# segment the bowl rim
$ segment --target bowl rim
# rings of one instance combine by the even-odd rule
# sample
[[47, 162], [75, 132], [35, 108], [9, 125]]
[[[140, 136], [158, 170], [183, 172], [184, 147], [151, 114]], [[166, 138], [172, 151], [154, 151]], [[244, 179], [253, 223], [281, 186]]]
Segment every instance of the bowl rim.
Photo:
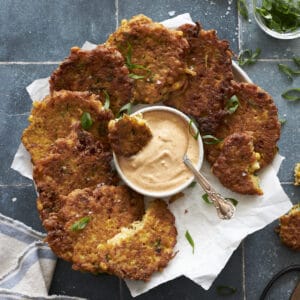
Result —
[[[113, 152], [113, 158], [114, 164], [119, 175], [124, 182], [124, 183], [137, 192], [143, 195], [155, 198], [164, 198], [169, 197], [176, 194], [180, 192], [186, 188], [194, 181], [195, 177], [192, 173], [189, 179], [179, 186], [171, 190], [158, 192], [154, 192], [147, 190], [145, 190], [134, 184], [129, 180], [127, 178], [121, 169], [118, 160], [117, 155]], [[167, 111], [175, 114], [181, 117], [185, 122], [189, 123], [191, 119], [186, 115], [177, 109], [166, 106], [160, 105], [155, 105], [157, 106], [143, 107], [130, 115], [133, 116], [138, 114], [156, 110], [161, 111]], [[204, 159], [204, 150], [202, 138], [200, 133], [197, 140], [199, 151], [198, 161], [195, 167], [198, 171], [201, 169]], [[190, 124], [194, 130], [198, 132], [198, 129], [194, 123]]]

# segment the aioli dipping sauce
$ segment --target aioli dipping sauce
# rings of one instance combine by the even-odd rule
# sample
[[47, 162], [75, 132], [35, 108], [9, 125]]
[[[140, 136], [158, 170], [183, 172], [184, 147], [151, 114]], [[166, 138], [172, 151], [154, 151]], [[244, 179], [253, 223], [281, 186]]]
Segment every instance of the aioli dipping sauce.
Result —
[[144, 118], [149, 126], [153, 136], [147, 145], [139, 152], [135, 155], [130, 157], [117, 157], [119, 166], [126, 178], [134, 185], [150, 193], [158, 193], [171, 191], [179, 187], [193, 177], [193, 175], [184, 164], [182, 159], [188, 145], [188, 157], [196, 166], [200, 158], [199, 142], [189, 133], [189, 123], [178, 114], [165, 110], [151, 110], [142, 113]]

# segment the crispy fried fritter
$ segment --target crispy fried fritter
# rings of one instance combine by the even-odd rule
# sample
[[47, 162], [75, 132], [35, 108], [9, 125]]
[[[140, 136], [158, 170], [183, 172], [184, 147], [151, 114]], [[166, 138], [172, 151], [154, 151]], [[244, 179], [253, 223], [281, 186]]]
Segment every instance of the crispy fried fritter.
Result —
[[128, 78], [129, 72], [124, 63], [124, 59], [119, 51], [115, 48], [101, 45], [92, 50], [83, 50], [77, 47], [71, 48], [70, 56], [64, 60], [60, 66], [52, 74], [50, 80], [50, 88], [51, 92], [60, 90], [81, 91], [89, 91], [98, 95], [104, 105], [106, 94], [107, 94], [110, 100], [110, 106], [113, 112], [117, 113], [122, 106], [130, 101], [132, 88], [132, 79]]
[[259, 186], [258, 177], [253, 174], [260, 168], [259, 163], [260, 155], [254, 151], [253, 140], [252, 133], [245, 132], [243, 133], [234, 133], [226, 138], [223, 143], [221, 153], [215, 162], [212, 167], [212, 171], [219, 179], [224, 186], [229, 188], [233, 191], [244, 194], [255, 194], [262, 195], [263, 193]]
[[295, 182], [294, 180], [294, 185], [299, 186], [300, 184], [300, 162], [295, 164], [294, 172]]
[[175, 219], [173, 215], [168, 209], [166, 203], [160, 200], [156, 200], [151, 203], [144, 216], [142, 221], [135, 222], [127, 228], [123, 228], [120, 233], [116, 235], [105, 243], [100, 243], [97, 248], [99, 255], [100, 265], [103, 270], [111, 274], [124, 278], [148, 281], [153, 273], [161, 270], [166, 266], [170, 259], [174, 256], [173, 249], [176, 243], [177, 230], [174, 224]]
[[221, 120], [227, 113], [225, 107], [231, 88], [231, 80], [233, 79], [232, 64], [232, 53], [229, 48], [229, 43], [224, 40], [219, 40], [215, 30], [206, 31], [200, 28], [199, 24], [195, 25], [186, 24], [177, 29], [182, 30], [190, 45], [190, 49], [185, 59], [189, 69], [194, 71], [197, 75], [193, 76], [189, 76], [186, 84], [183, 89], [173, 92], [165, 103], [167, 105], [172, 106], [193, 117], [199, 125], [200, 130], [202, 134], [215, 134]]
[[[215, 136], [220, 139], [224, 139], [233, 133], [249, 131], [253, 132], [253, 137], [254, 151], [260, 154], [260, 167], [262, 168], [271, 163], [274, 157], [277, 152], [277, 148], [276, 144], [280, 135], [280, 125], [278, 118], [277, 109], [270, 95], [259, 87], [250, 83], [239, 83], [233, 82], [234, 92], [239, 101], [239, 106], [235, 112], [225, 117]], [[213, 164], [220, 155], [221, 147], [221, 143], [214, 145], [205, 145], [206, 155], [209, 162]]]
[[287, 246], [294, 250], [299, 251], [300, 251], [300, 204], [296, 204], [298, 205], [294, 205], [287, 215], [282, 216], [280, 219], [280, 225], [278, 231], [280, 237], [282, 242]]
[[160, 101], [165, 100], [170, 92], [180, 89], [184, 85], [186, 78], [186, 64], [182, 58], [183, 58], [188, 48], [188, 42], [182, 35], [181, 31], [170, 30], [158, 23], [152, 22], [151, 19], [143, 15], [138, 15], [129, 20], [123, 20], [121, 26], [108, 39], [107, 44], [117, 47], [126, 59], [127, 65], [132, 75], [129, 75], [134, 79], [133, 100], [137, 102], [147, 103], [151, 104]]
[[33, 171], [33, 177], [39, 193], [38, 204], [38, 208], [42, 220], [48, 217], [49, 213], [56, 211], [60, 204], [60, 199], [59, 195], [67, 195], [72, 191], [76, 189], [82, 189], [88, 187], [95, 187], [100, 184], [115, 184], [117, 181], [117, 175], [112, 171], [111, 164], [112, 155], [110, 150], [100, 141], [95, 139], [89, 132], [82, 130], [80, 124], [78, 123], [73, 126], [71, 133], [65, 138], [61, 138], [56, 141], [51, 148], [50, 154], [44, 159], [37, 161]]
[[103, 142], [108, 143], [107, 132], [107, 128], [108, 122], [114, 117], [110, 110], [104, 110], [97, 96], [87, 92], [82, 92], [60, 91], [61, 92], [56, 92], [51, 96], [47, 96], [42, 102], [35, 102], [29, 120], [31, 124], [23, 131], [22, 142], [31, 155], [32, 161], [34, 163], [48, 155], [49, 147], [59, 138], [66, 137], [70, 132], [70, 126], [74, 123], [80, 120], [83, 113], [88, 112], [93, 120], [93, 124], [89, 130], [95, 137]]
[[143, 197], [125, 186], [104, 186], [93, 189], [90, 188], [73, 190], [68, 196], [62, 196], [63, 207], [56, 213], [52, 213], [48, 219], [44, 220], [43, 224], [48, 233], [46, 240], [54, 252], [60, 257], [74, 263], [74, 268], [87, 271], [96, 272], [102, 271], [98, 265], [99, 260], [96, 256], [97, 245], [111, 238], [121, 231], [121, 227], [126, 226], [137, 220], [141, 219], [144, 213], [144, 206]]
[[112, 148], [114, 152], [118, 155], [128, 157], [134, 155], [140, 151], [149, 142], [152, 137], [152, 133], [146, 122], [142, 117], [142, 115], [129, 116], [125, 114], [121, 119], [115, 120], [110, 121], [108, 126], [109, 136], [109, 140]]

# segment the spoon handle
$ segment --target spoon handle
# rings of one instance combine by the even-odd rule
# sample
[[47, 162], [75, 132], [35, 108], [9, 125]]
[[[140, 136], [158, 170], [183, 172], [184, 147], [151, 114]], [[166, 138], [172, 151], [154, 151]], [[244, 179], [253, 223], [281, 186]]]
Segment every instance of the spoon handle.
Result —
[[207, 180], [200, 172], [196, 170], [193, 164], [187, 156], [186, 153], [183, 158], [183, 162], [194, 175], [196, 180], [207, 194], [209, 198], [212, 202], [216, 209], [219, 218], [224, 219], [230, 219], [234, 216], [235, 208], [233, 204], [225, 199], [218, 193], [216, 192]]

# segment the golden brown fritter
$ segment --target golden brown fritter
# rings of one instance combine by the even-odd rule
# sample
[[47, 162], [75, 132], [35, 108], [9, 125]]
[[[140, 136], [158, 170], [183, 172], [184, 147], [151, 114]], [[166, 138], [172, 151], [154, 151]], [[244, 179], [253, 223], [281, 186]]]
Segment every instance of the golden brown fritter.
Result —
[[84, 113], [89, 113], [93, 121], [93, 123], [89, 131], [92, 135], [103, 142], [108, 142], [107, 133], [107, 128], [108, 122], [114, 117], [110, 110], [104, 110], [100, 101], [99, 102], [99, 97], [88, 92], [82, 92], [60, 91], [61, 92], [56, 92], [51, 96], [47, 96], [42, 102], [34, 102], [32, 111], [29, 118], [30, 124], [23, 132], [22, 141], [27, 150], [30, 152], [33, 164], [34, 162], [47, 156], [50, 146], [59, 138], [66, 137], [70, 132], [70, 126], [79, 121]]
[[48, 233], [46, 240], [55, 254], [62, 258], [74, 263], [74, 268], [87, 271], [96, 272], [102, 271], [98, 265], [99, 260], [95, 255], [97, 249], [97, 245], [111, 238], [121, 231], [121, 227], [126, 226], [137, 220], [141, 219], [144, 213], [144, 206], [143, 197], [125, 186], [104, 186], [94, 189], [90, 188], [73, 190], [68, 196], [62, 196], [63, 207], [56, 213], [52, 213], [48, 219], [44, 220], [43, 224]]
[[288, 214], [284, 215], [280, 218], [280, 223], [278, 231], [280, 237], [282, 242], [287, 246], [294, 250], [299, 251], [300, 251], [300, 204], [297, 204], [292, 207]]
[[88, 187], [95, 187], [100, 184], [113, 184], [117, 183], [117, 175], [112, 171], [111, 164], [112, 155], [110, 149], [107, 149], [107, 145], [103, 145], [100, 141], [95, 139], [90, 133], [82, 129], [78, 122], [73, 127], [71, 133], [65, 138], [58, 139], [50, 148], [50, 153], [47, 157], [36, 162], [33, 171], [33, 177], [39, 194], [38, 203], [38, 208], [42, 220], [48, 217], [49, 213], [56, 211], [60, 204], [60, 200], [59, 195], [67, 195], [72, 191], [76, 189], [82, 189]]
[[196, 120], [199, 125], [200, 130], [202, 134], [215, 134], [221, 120], [227, 113], [225, 108], [227, 99], [231, 89], [231, 80], [233, 79], [232, 64], [232, 53], [229, 48], [229, 43], [224, 40], [219, 40], [215, 30], [206, 31], [200, 28], [200, 24], [194, 25], [185, 24], [177, 29], [182, 30], [190, 45], [190, 49], [185, 59], [189, 69], [196, 73], [195, 77], [192, 75], [188, 76], [187, 84], [181, 89], [172, 93], [164, 104], [174, 107], [191, 116]]
[[168, 209], [166, 203], [160, 200], [155, 200], [150, 204], [142, 221], [135, 222], [127, 228], [123, 228], [121, 232], [109, 240], [105, 243], [100, 243], [97, 248], [99, 256], [100, 267], [105, 271], [123, 278], [148, 281], [153, 272], [162, 270], [174, 256], [173, 249], [176, 243], [177, 230], [174, 224], [175, 219], [173, 215]]
[[222, 144], [222, 151], [212, 167], [212, 171], [219, 179], [224, 186], [236, 192], [243, 194], [262, 195], [263, 193], [259, 186], [258, 177], [254, 173], [260, 168], [259, 163], [260, 155], [254, 151], [252, 132], [244, 132], [242, 133], [234, 133], [226, 138]]
[[128, 78], [129, 72], [124, 63], [124, 59], [119, 51], [115, 48], [101, 45], [92, 50], [83, 50], [77, 47], [71, 48], [70, 56], [64, 60], [60, 66], [52, 74], [50, 80], [50, 88], [51, 92], [60, 90], [81, 91], [89, 91], [99, 96], [103, 104], [105, 103], [105, 98], [108, 96], [110, 100], [110, 106], [113, 112], [117, 113], [122, 106], [130, 101], [132, 88], [132, 79]]
[[[220, 139], [224, 139], [228, 136], [236, 132], [242, 132], [249, 131], [253, 132], [253, 137], [254, 151], [260, 154], [260, 167], [262, 168], [271, 163], [274, 157], [277, 152], [277, 148], [276, 144], [280, 136], [280, 124], [278, 120], [277, 108], [276, 107], [271, 96], [262, 89], [254, 84], [248, 83], [239, 83], [233, 82], [234, 92], [239, 101], [239, 106], [235, 112], [226, 116], [223, 120], [215, 136]], [[221, 143], [213, 145], [205, 145], [205, 150], [208, 161], [213, 164], [219, 156], [221, 149], [220, 150]]]
[[149, 142], [152, 137], [152, 134], [150, 129], [141, 115], [129, 116], [125, 114], [123, 117], [117, 120], [111, 120], [108, 126], [109, 136], [109, 140], [112, 148], [114, 152], [118, 155], [128, 157], [134, 155], [140, 151]]
[[151, 104], [166, 99], [170, 92], [180, 89], [184, 84], [186, 80], [186, 64], [182, 58], [188, 49], [188, 42], [182, 35], [181, 31], [170, 30], [158, 23], [152, 22], [151, 19], [143, 15], [138, 15], [129, 20], [123, 20], [121, 26], [108, 39], [107, 44], [118, 48], [126, 59], [126, 63], [131, 73], [130, 77], [134, 79], [133, 101]]
[[294, 181], [294, 185], [299, 186], [300, 184], [300, 162], [295, 164], [294, 173], [295, 180]]

